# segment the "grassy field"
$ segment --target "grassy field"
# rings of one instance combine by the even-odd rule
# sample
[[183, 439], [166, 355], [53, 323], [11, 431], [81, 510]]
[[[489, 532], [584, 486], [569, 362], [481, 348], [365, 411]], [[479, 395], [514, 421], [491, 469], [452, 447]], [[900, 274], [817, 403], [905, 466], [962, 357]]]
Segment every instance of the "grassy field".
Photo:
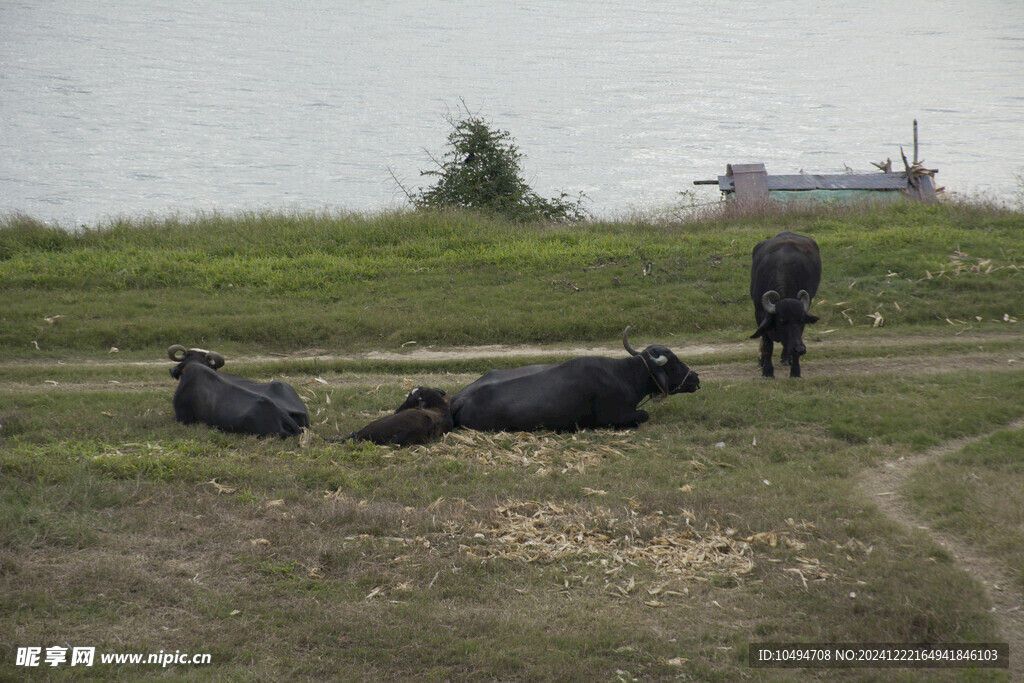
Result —
[[824, 281], [816, 302], [829, 326], [873, 324], [878, 312], [887, 328], [953, 320], [988, 323], [1008, 313], [1002, 292], [1017, 279], [1021, 245], [1021, 215], [960, 205], [951, 207], [900, 206], [855, 212], [822, 209], [807, 214], [724, 217], [689, 223], [601, 223], [565, 226], [518, 226], [470, 215], [396, 213], [373, 216], [249, 215], [147, 223], [114, 223], [73, 235], [14, 216], [0, 228], [0, 281], [5, 299], [0, 350], [14, 356], [138, 350], [150, 353], [176, 342], [235, 351], [301, 349], [394, 349], [409, 341], [441, 345], [614, 340], [627, 323], [660, 340], [736, 340], [753, 318], [746, 282], [752, 244], [785, 228], [814, 234], [826, 255]]
[[[31, 670], [14, 665], [18, 647], [95, 647], [98, 653], [210, 653], [206, 665], [96, 665], [90, 674], [109, 678], [417, 680], [659, 680], [920, 679], [913, 670], [750, 669], [747, 650], [757, 642], [1013, 642], [1012, 617], [993, 610], [984, 579], [924, 529], [895, 522], [857, 484], [860, 473], [932, 453], [899, 491], [923, 526], [939, 529], [1006, 568], [1012, 594], [1024, 593], [1020, 419], [1024, 416], [1024, 289], [1019, 265], [1024, 249], [1024, 215], [977, 206], [902, 206], [769, 215], [720, 215], [685, 223], [647, 221], [524, 227], [469, 215], [251, 215], [111, 224], [71, 235], [14, 215], [0, 226], [0, 678], [77, 678], [70, 665]], [[397, 406], [414, 384], [457, 390], [488, 369], [568, 358], [580, 346], [619, 356], [618, 334], [634, 324], [633, 345], [664, 342], [701, 375], [701, 391], [650, 405], [651, 421], [635, 430], [523, 434], [452, 433], [435, 445], [400, 450], [332, 441]], [[166, 347], [175, 343], [221, 350], [232, 373], [288, 381], [304, 395], [314, 425], [303, 439], [263, 440], [174, 423]], [[808, 331], [803, 380], [760, 380], [747, 282], [751, 247], [784, 228], [813, 235], [822, 247], [825, 277], [812, 309], [822, 321]], [[1006, 671], [928, 670], [928, 680], [1007, 680]]]

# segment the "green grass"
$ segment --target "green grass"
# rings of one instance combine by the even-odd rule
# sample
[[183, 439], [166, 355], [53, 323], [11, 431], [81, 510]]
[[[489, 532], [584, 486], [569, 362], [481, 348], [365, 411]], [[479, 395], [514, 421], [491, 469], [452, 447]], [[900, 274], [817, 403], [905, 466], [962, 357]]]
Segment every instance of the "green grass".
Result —
[[[1024, 416], [1024, 339], [1015, 320], [1024, 310], [1017, 260], [1024, 245], [1024, 216], [974, 206], [900, 207], [713, 218], [695, 223], [644, 222], [522, 227], [471, 215], [245, 215], [135, 224], [114, 222], [73, 236], [13, 216], [0, 229], [0, 615], [0, 679], [27, 675], [13, 664], [16, 647], [73, 644], [108, 652], [211, 652], [213, 664], [199, 667], [106, 666], [90, 673], [109, 678], [460, 680], [819, 679], [816, 670], [749, 670], [746, 650], [752, 642], [993, 642], [1001, 636], [981, 584], [925, 533], [892, 523], [856, 485], [862, 470], [975, 437], [984, 437], [920, 468], [907, 491], [923, 518], [1011, 567], [1021, 567], [1019, 433], [1005, 427]], [[478, 436], [457, 433], [431, 447], [400, 450], [332, 441], [398, 405], [409, 382], [457, 390], [488, 369], [565, 358], [578, 343], [614, 347], [625, 324], [638, 324], [633, 343], [665, 342], [702, 375], [701, 391], [650, 405], [651, 421], [630, 432]], [[231, 372], [286, 381], [300, 389], [314, 422], [309, 443], [231, 435], [174, 422], [165, 348], [175, 342], [225, 351]], [[808, 337], [803, 380], [760, 380], [746, 282], [752, 243], [785, 228], [812, 233], [822, 246], [826, 277], [813, 309], [824, 319]], [[696, 540], [726, 538], [753, 563], [745, 574], [705, 564], [677, 572], [620, 555], [685, 531]], [[523, 545], [520, 560], [500, 555], [530, 538], [508, 528], [507, 507], [531, 502], [566, 514], [537, 520], [540, 536], [610, 540], [616, 551], [586, 549], [551, 560]], [[539, 343], [529, 357], [425, 360], [410, 349], [484, 343]], [[997, 672], [927, 671], [931, 680], [1006, 680]], [[828, 678], [870, 680], [877, 671], [852, 669]], [[400, 355], [368, 361], [360, 353], [381, 348]], [[67, 666], [45, 672], [57, 681], [76, 677]]]
[[[893, 526], [861, 498], [852, 484], [860, 468], [949, 439], [995, 431], [994, 443], [1004, 443], [998, 427], [1024, 412], [1024, 374], [1002, 371], [976, 373], [967, 384], [955, 373], [925, 374], [889, 381], [870, 375], [769, 382], [758, 380], [715, 380], [735, 364], [712, 364], [701, 392], [656, 405], [651, 423], [632, 433], [598, 432], [547, 437], [555, 443], [552, 467], [480, 460], [486, 452], [439, 447], [399, 451], [374, 447], [256, 439], [174, 424], [166, 385], [158, 370], [134, 380], [143, 386], [88, 391], [44, 384], [0, 398], [0, 416], [19, 415], [20, 433], [4, 433], [1, 475], [7, 495], [0, 506], [3, 601], [17, 644], [86, 641], [106, 650], [213, 652], [215, 665], [202, 676], [446, 678], [571, 678], [625, 670], [652, 679], [684, 672], [700, 678], [731, 679], [745, 670], [745, 644], [754, 641], [985, 641], [995, 637], [981, 589], [938, 546]], [[651, 538], [689, 517], [695, 529], [733, 528], [739, 536], [774, 531], [795, 544], [753, 545], [754, 573], [732, 578], [699, 573], [691, 579], [662, 576], [641, 564], [610, 576], [593, 556], [555, 563], [476, 559], [465, 552], [493, 522], [494, 508], [509, 500], [551, 501], [620, 519], [645, 515], [641, 536]], [[344, 432], [400, 400], [402, 379], [328, 374], [309, 408], [329, 410], [330, 425], [317, 425], [318, 434]], [[854, 434], [830, 424], [841, 414], [873, 415], [879, 405], [906, 407]], [[797, 558], [816, 559], [826, 578], [808, 576], [808, 586], [786, 569], [805, 567]], [[578, 453], [613, 443], [615, 452], [566, 471]], [[531, 455], [531, 442], [507, 436], [497, 442]], [[976, 447], [997, 465], [1012, 451]], [[927, 398], [973, 386], [950, 402]]]
[[986, 325], [1019, 311], [1020, 274], [1016, 264], [1024, 248], [1021, 215], [962, 206], [906, 205], [843, 211], [836, 209], [750, 218], [726, 218], [686, 223], [652, 222], [517, 225], [470, 214], [282, 215], [199, 216], [195, 219], [105, 224], [72, 235], [17, 216], [0, 222], [0, 295], [6, 300], [0, 347], [8, 356], [71, 352], [106, 353], [111, 346], [124, 350], [155, 350], [177, 343], [236, 348], [394, 348], [412, 339], [423, 345], [610, 340], [629, 323], [642, 325], [645, 334], [718, 339], [746, 333], [753, 317], [747, 293], [750, 253], [755, 242], [784, 228], [813, 234], [822, 247], [826, 275], [817, 301], [828, 327], [873, 324], [872, 314], [881, 312], [886, 327], [928, 325], [943, 319]]

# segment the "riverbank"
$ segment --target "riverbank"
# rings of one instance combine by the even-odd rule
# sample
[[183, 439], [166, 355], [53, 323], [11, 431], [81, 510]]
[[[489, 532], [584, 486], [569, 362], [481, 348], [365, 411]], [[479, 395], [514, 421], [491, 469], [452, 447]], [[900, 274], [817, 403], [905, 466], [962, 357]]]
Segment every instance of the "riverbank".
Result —
[[333, 351], [397, 351], [412, 341], [421, 346], [552, 343], [610, 343], [629, 324], [650, 338], [718, 341], [743, 339], [753, 319], [747, 288], [751, 248], [759, 240], [785, 229], [814, 235], [822, 249], [825, 274], [815, 305], [822, 329], [890, 328], [1003, 324], [1022, 313], [1018, 261], [1024, 250], [1024, 214], [971, 205], [929, 206], [908, 203], [890, 207], [830, 208], [752, 215], [709, 214], [703, 221], [596, 222], [565, 225], [518, 225], [470, 214], [385, 213], [376, 215], [248, 214], [150, 222], [114, 222], [75, 235], [16, 216], [0, 221], [0, 291], [5, 300], [0, 351], [15, 357], [63, 353], [156, 352], [173, 343], [217, 348], [229, 353], [323, 348]]

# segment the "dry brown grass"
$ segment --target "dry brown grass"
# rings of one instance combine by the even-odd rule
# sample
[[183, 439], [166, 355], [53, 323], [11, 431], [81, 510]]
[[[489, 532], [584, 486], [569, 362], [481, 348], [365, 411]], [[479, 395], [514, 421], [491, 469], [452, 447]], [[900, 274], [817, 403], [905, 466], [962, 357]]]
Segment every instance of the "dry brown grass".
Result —
[[545, 475], [556, 469], [562, 473], [573, 471], [582, 473], [588, 467], [609, 459], [622, 458], [625, 454], [644, 449], [650, 451], [649, 441], [630, 432], [599, 430], [583, 434], [569, 434], [514, 432], [487, 433], [470, 430], [458, 430], [446, 434], [440, 442], [416, 448], [412, 452], [428, 455], [432, 458], [451, 458], [487, 466], [511, 465], [531, 469], [538, 475]]
[[675, 520], [661, 513], [641, 514], [635, 505], [619, 510], [535, 501], [509, 501], [494, 509], [491, 521], [473, 537], [482, 543], [462, 546], [465, 551], [475, 557], [545, 563], [573, 560], [599, 565], [607, 577], [613, 577], [629, 567], [642, 567], [662, 579], [672, 578], [683, 579], [723, 574], [736, 578], [750, 574], [754, 568], [753, 551], [749, 541], [738, 538], [734, 530], [722, 530], [718, 525], [705, 522], [702, 529], [692, 513], [685, 511]]

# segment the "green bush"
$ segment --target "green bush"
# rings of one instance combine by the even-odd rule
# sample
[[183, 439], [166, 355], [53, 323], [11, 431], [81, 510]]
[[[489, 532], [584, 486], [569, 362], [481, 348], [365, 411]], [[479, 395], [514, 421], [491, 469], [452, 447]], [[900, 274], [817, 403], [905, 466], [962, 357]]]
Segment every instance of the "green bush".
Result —
[[464, 116], [457, 120], [451, 114], [447, 118], [453, 129], [448, 138], [448, 151], [438, 160], [433, 160], [438, 168], [421, 172], [421, 176], [436, 177], [436, 183], [426, 190], [418, 189], [414, 192], [401, 188], [416, 209], [470, 209], [493, 213], [517, 222], [545, 219], [557, 221], [579, 221], [588, 217], [582, 206], [584, 196], [581, 192], [574, 201], [564, 192], [555, 198], [545, 199], [532, 190], [523, 178], [520, 163], [522, 156], [509, 132], [493, 128], [481, 117], [466, 111]]

